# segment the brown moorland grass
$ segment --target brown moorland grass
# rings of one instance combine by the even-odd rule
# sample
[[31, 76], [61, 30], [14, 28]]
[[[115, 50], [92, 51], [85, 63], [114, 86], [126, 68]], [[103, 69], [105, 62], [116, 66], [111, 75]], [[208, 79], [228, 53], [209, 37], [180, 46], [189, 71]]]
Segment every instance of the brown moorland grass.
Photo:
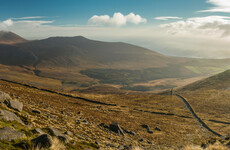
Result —
[[[89, 142], [93, 143], [96, 141], [100, 143], [102, 147], [109, 143], [112, 143], [118, 146], [122, 144], [129, 145], [136, 145], [150, 149], [159, 146], [168, 148], [173, 146], [175, 147], [179, 147], [190, 144], [197, 144], [199, 145], [213, 135], [202, 128], [200, 126], [195, 119], [182, 117], [183, 116], [191, 117], [191, 115], [182, 102], [175, 97], [158, 95], [146, 94], [118, 95], [75, 94], [74, 95], [102, 102], [118, 104], [115, 106], [106, 106], [87, 102], [80, 100], [46, 92], [2, 81], [0, 81], [0, 89], [10, 94], [24, 103], [24, 109], [31, 114], [33, 109], [39, 110], [43, 113], [39, 115], [32, 114], [31, 122], [37, 127], [43, 128], [48, 126], [52, 126], [64, 131], [69, 130], [76, 133], [75, 140], [79, 142], [87, 140]], [[126, 134], [125, 138], [102, 127], [97, 126], [101, 123], [108, 125], [116, 121], [122, 128], [135, 132], [135, 136]], [[148, 134], [146, 130], [140, 126], [143, 124], [147, 124], [153, 132], [153, 134]], [[167, 115], [151, 113], [151, 112], [170, 113], [175, 115]], [[161, 131], [154, 130], [157, 126]], [[144, 141], [140, 143], [140, 139], [144, 139]]]

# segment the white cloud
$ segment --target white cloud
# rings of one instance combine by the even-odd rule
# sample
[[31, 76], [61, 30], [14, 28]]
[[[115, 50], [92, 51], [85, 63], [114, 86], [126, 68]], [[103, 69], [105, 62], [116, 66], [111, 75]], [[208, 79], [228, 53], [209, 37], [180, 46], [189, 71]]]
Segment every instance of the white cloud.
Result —
[[163, 16], [161, 17], [157, 17], [153, 18], [156, 20], [160, 20], [165, 21], [171, 19], [184, 19], [182, 17], [178, 17], [168, 16]]
[[6, 20], [1, 22], [0, 20], [0, 30], [5, 30], [9, 27], [13, 25], [15, 23], [10, 19]]
[[208, 16], [206, 17], [201, 17], [189, 18], [185, 21], [179, 21], [167, 24], [164, 24], [160, 26], [163, 28], [167, 28], [169, 33], [172, 34], [189, 34], [187, 33], [202, 35], [200, 34], [216, 37], [230, 36], [230, 17], [224, 16]]
[[228, 0], [207, 0], [206, 2], [211, 4], [215, 6], [209, 9], [205, 10], [198, 11], [201, 12], [221, 12], [230, 13], [230, 1]]
[[117, 12], [119, 13], [114, 13], [113, 17], [111, 17], [107, 15], [100, 15], [102, 16], [95, 15], [88, 20], [88, 24], [92, 25], [101, 26], [116, 26], [118, 27], [126, 25], [127, 23], [138, 24], [142, 23], [146, 23], [147, 21], [146, 19], [141, 17], [140, 15], [136, 15], [133, 13], [131, 13], [125, 16], [121, 13]]
[[36, 19], [45, 18], [41, 16], [28, 16], [30, 17], [26, 17], [16, 18], [11, 18], [14, 19], [22, 20], [31, 19]]

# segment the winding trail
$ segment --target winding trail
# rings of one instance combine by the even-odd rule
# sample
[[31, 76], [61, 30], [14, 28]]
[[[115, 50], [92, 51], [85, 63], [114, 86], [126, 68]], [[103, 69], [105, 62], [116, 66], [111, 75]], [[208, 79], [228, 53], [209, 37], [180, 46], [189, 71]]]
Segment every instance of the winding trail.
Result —
[[213, 134], [218, 136], [221, 137], [222, 135], [216, 132], [209, 127], [206, 123], [201, 120], [203, 119], [200, 119], [189, 103], [183, 96], [176, 94], [174, 95], [176, 96], [182, 100], [186, 105], [189, 110], [192, 114], [197, 120], [201, 125], [209, 131], [213, 133]]
[[62, 93], [55, 91], [47, 89], [39, 88], [38, 87], [26, 84], [17, 82], [4, 79], [0, 79], [1, 81], [5, 81], [6, 82], [15, 84], [31, 88], [47, 92], [60, 95], [63, 96], [76, 99], [91, 103], [102, 105], [111, 106], [118, 106], [115, 104], [111, 104], [98, 101], [88, 99], [81, 97], [71, 95]]

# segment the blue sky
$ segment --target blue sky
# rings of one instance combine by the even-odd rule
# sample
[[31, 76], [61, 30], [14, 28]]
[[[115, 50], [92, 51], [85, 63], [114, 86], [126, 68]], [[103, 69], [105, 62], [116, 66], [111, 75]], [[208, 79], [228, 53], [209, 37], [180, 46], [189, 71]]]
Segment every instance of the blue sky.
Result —
[[30, 16], [45, 16], [47, 17], [42, 19], [50, 19], [56, 21], [52, 24], [58, 25], [75, 24], [79, 25], [83, 25], [87, 23], [88, 19], [94, 15], [102, 15], [107, 14], [111, 16], [116, 12], [120, 12], [123, 14], [128, 14], [131, 12], [138, 14], [148, 19], [148, 23], [154, 23], [155, 20], [151, 19], [158, 16], [179, 16], [185, 18], [195, 16], [200, 16], [204, 14], [197, 14], [196, 11], [201, 10], [210, 6], [210, 4], [206, 4], [204, 0], [194, 0], [190, 1], [186, 0], [39, 0], [35, 1], [31, 0], [10, 0], [8, 1], [2, 1], [0, 7], [0, 19], [2, 20], [15, 17], [16, 18]]
[[12, 31], [28, 39], [41, 39], [53, 36], [74, 36], [81, 35], [91, 39], [107, 41], [121, 41], [142, 46], [167, 55], [191, 57], [222, 58], [230, 57], [230, 50], [227, 48], [230, 47], [230, 0], [6, 0], [2, 0], [0, 4], [0, 30]]

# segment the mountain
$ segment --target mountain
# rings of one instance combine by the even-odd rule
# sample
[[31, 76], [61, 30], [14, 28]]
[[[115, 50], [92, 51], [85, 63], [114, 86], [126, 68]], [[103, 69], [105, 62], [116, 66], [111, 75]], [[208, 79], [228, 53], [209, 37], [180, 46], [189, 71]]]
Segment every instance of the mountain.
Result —
[[0, 31], [0, 44], [15, 44], [20, 43], [27, 42], [27, 40], [14, 33], [5, 31]]
[[226, 70], [228, 71], [225, 71], [216, 75], [212, 76], [202, 80], [196, 82], [188, 85], [178, 90], [181, 91], [196, 91], [203, 90], [214, 89], [223, 90], [230, 89], [230, 70]]
[[24, 51], [31, 52], [40, 59], [32, 64], [41, 67], [45, 66], [76, 67], [86, 68], [89, 67], [94, 68], [95, 66], [99, 67], [130, 68], [156, 67], [165, 66], [171, 62], [171, 58], [152, 51], [141, 47], [125, 43], [119, 42], [104, 42], [92, 40], [79, 36], [75, 37], [52, 37], [47, 39], [34, 41], [25, 43], [17, 44], [17, 47], [20, 47]]

